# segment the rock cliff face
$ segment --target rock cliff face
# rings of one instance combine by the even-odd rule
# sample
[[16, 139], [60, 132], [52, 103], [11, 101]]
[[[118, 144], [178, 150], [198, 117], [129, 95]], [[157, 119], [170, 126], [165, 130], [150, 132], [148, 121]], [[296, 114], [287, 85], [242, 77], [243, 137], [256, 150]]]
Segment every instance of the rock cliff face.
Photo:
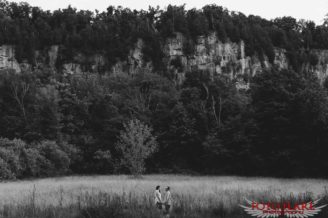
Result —
[[[177, 34], [177, 38], [167, 40], [165, 52], [167, 57], [171, 61], [177, 58], [181, 59], [184, 68], [183, 72], [193, 70], [191, 69], [206, 70], [212, 73], [222, 74], [226, 74], [233, 78], [246, 74], [252, 76], [265, 68], [272, 67], [265, 56], [262, 63], [257, 56], [250, 57], [245, 55], [245, 45], [243, 41], [239, 43], [233, 43], [231, 42], [223, 43], [219, 40], [215, 33], [213, 33], [206, 37], [199, 37], [195, 46], [195, 52], [188, 56], [184, 55], [182, 51], [184, 38], [181, 34]], [[275, 51], [275, 58], [274, 65], [280, 68], [288, 68], [288, 64], [284, 49], [276, 48]]]
[[[176, 60], [179, 60], [183, 68], [180, 72], [176, 69], [177, 78], [182, 79], [185, 72], [190, 71], [194, 69], [206, 71], [217, 74], [226, 74], [232, 79], [237, 79], [237, 87], [242, 88], [248, 88], [248, 81], [242, 78], [248, 78], [244, 75], [253, 76], [258, 72], [261, 71], [265, 68], [270, 68], [272, 65], [268, 62], [268, 58], [264, 57], [264, 61], [261, 62], [257, 56], [250, 57], [245, 55], [245, 45], [243, 41], [236, 43], [228, 42], [224, 43], [220, 41], [215, 33], [205, 36], [199, 37], [195, 46], [194, 51], [191, 55], [185, 55], [183, 52], [183, 47], [185, 40], [181, 34], [177, 33], [176, 37], [167, 40], [164, 49], [168, 62], [167, 62], [169, 69]], [[275, 51], [275, 58], [274, 65], [281, 69], [288, 68], [288, 64], [284, 49], [276, 48]]]
[[[268, 58], [264, 57], [261, 62], [258, 56], [246, 56], [245, 51], [245, 45], [243, 41], [238, 43], [228, 42], [224, 43], [220, 41], [215, 33], [204, 36], [198, 37], [192, 48], [192, 52], [185, 54], [184, 47], [187, 41], [182, 34], [176, 33], [175, 37], [167, 39], [162, 45], [164, 56], [163, 61], [169, 71], [175, 75], [177, 82], [182, 82], [186, 72], [194, 70], [208, 71], [213, 74], [224, 74], [237, 81], [237, 87], [242, 88], [248, 88], [248, 78], [265, 69], [274, 66], [280, 69], [287, 69], [289, 66], [285, 50], [280, 48], [275, 48], [275, 58], [273, 63], [269, 63]], [[123, 72], [133, 74], [139, 71], [153, 71], [153, 66], [151, 62], [147, 63], [144, 62], [142, 51], [144, 43], [140, 38], [129, 53], [125, 61], [118, 61], [115, 65], [108, 69], [108, 60], [101, 53], [90, 55], [85, 55], [80, 53], [71, 58], [72, 61], [63, 63], [59, 66], [57, 65], [61, 50], [59, 45], [53, 45], [45, 51], [37, 51], [35, 56], [36, 65], [44, 64], [50, 67], [67, 74], [79, 74], [85, 72], [103, 72], [119, 74]], [[19, 73], [30, 66], [26, 63], [18, 63], [15, 57], [15, 51], [14, 46], [8, 45], [2, 45], [0, 48], [0, 69], [12, 69]], [[316, 66], [309, 67], [313, 72], [317, 74], [319, 79], [322, 81], [328, 76], [328, 50], [314, 50], [313, 52], [318, 58], [318, 62]]]
[[[197, 41], [194, 46], [192, 54], [184, 54], [184, 45], [186, 41], [185, 37], [177, 32], [175, 37], [167, 39], [163, 45], [163, 50], [165, 57], [164, 62], [168, 70], [174, 74], [178, 83], [181, 83], [184, 79], [186, 72], [194, 70], [208, 71], [213, 74], [226, 74], [232, 79], [236, 79], [236, 84], [238, 88], [249, 88], [247, 78], [249, 76], [254, 76], [257, 72], [261, 71], [265, 68], [269, 68], [273, 65], [281, 69], [286, 69], [289, 67], [285, 49], [275, 48], [275, 59], [273, 64], [270, 64], [267, 57], [264, 57], [264, 61], [262, 61], [256, 56], [249, 57], [245, 55], [245, 45], [243, 41], [236, 43], [228, 42], [224, 43], [220, 41], [215, 33], [213, 33], [207, 36], [198, 37]], [[112, 71], [117, 73], [124, 71], [129, 73], [133, 73], [139, 70], [144, 70], [151, 71], [152, 68], [151, 63], [144, 63], [142, 57], [142, 49], [143, 43], [140, 39], [135, 47], [135, 49], [131, 51], [127, 62], [119, 62], [114, 66]]]
[[328, 50], [314, 50], [313, 52], [315, 53], [318, 58], [318, 62], [316, 66], [311, 68], [310, 70], [312, 70], [318, 77], [321, 81], [325, 81], [324, 80], [328, 75]]
[[122, 72], [126, 72], [130, 74], [133, 74], [139, 71], [144, 71], [151, 72], [153, 68], [152, 64], [151, 62], [145, 63], [143, 59], [143, 55], [142, 50], [144, 43], [140, 38], [135, 45], [134, 49], [130, 51], [126, 61], [120, 61], [113, 66], [111, 70], [114, 74], [118, 74]]
[[0, 47], [0, 70], [8, 69], [12, 69], [19, 73], [21, 72], [21, 69], [19, 64], [15, 58], [15, 51], [14, 46], [10, 45], [3, 45], [1, 46]]

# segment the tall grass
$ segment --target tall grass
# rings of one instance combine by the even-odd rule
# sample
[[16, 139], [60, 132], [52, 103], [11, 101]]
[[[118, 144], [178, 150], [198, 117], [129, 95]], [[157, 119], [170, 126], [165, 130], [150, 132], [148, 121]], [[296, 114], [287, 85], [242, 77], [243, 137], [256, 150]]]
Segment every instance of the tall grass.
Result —
[[[0, 217], [11, 218], [105, 218], [139, 218], [162, 217], [162, 213], [155, 208], [153, 201], [153, 188], [158, 184], [164, 186], [169, 184], [172, 188], [172, 193], [174, 201], [173, 209], [170, 217], [183, 218], [207, 218], [222, 217], [230, 218], [249, 217], [238, 204], [245, 204], [245, 197], [251, 200], [280, 202], [281, 201], [302, 202], [322, 198], [321, 204], [328, 203], [327, 180], [287, 180], [233, 177], [194, 177], [172, 176], [148, 176], [143, 179], [131, 179], [124, 176], [113, 176], [111, 177], [70, 177], [59, 179], [51, 179], [0, 184], [0, 197], [7, 197], [6, 201], [1, 200], [0, 211]], [[324, 208], [316, 217], [328, 217], [328, 208]]]

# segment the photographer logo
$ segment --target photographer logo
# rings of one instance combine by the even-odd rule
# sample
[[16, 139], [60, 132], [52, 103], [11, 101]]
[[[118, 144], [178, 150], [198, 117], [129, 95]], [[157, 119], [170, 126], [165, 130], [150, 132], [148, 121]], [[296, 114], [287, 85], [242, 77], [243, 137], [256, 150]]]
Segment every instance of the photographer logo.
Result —
[[277, 203], [273, 202], [267, 202], [265, 203], [252, 201], [245, 199], [248, 205], [240, 205], [248, 214], [254, 217], [265, 218], [274, 217], [303, 218], [312, 217], [320, 212], [321, 212], [322, 208], [326, 207], [328, 205], [318, 205], [320, 199], [315, 201], [305, 202], [297, 204], [297, 203], [293, 204], [290, 202]]

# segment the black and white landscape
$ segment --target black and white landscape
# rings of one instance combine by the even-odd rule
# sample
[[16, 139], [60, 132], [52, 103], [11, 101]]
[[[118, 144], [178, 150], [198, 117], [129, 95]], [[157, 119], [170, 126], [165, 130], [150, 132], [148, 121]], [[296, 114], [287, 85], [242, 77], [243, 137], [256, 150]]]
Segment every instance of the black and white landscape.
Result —
[[[320, 206], [328, 202], [328, 79], [328, 18], [322, 17], [322, 23], [286, 16], [269, 19], [230, 10], [217, 4], [205, 5], [201, 8], [188, 8], [184, 5], [169, 5], [141, 10], [112, 6], [100, 10], [76, 9], [73, 5], [57, 10], [47, 10], [35, 5], [0, 0], [0, 180], [0, 217], [13, 218], [56, 218], [63, 217], [84, 218], [190, 217], [223, 218], [251, 217], [239, 206], [246, 204], [245, 199], [264, 202], [290, 202], [294, 205], [320, 199]], [[161, 185], [163, 200], [166, 186], [170, 186], [173, 202], [168, 213], [157, 208], [154, 202], [154, 192], [157, 185]], [[315, 217], [327, 217], [328, 208], [322, 209]]]

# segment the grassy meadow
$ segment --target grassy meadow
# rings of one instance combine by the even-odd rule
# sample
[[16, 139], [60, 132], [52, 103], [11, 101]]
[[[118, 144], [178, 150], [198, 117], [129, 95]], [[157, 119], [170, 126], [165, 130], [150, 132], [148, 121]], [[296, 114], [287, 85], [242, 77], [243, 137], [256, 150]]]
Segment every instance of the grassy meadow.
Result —
[[[160, 212], [153, 206], [153, 193], [156, 185], [161, 185], [163, 193], [165, 186], [170, 186], [174, 202], [171, 217], [196, 217], [225, 217], [229, 218], [250, 217], [237, 205], [245, 203], [245, 197], [251, 200], [278, 202], [282, 200], [305, 201], [312, 199], [322, 198], [320, 204], [328, 203], [328, 181], [317, 179], [275, 179], [271, 178], [215, 177], [182, 176], [170, 175], [149, 175], [139, 179], [123, 176], [79, 176], [8, 182], [0, 182], [0, 217], [17, 218], [29, 217], [34, 218], [102, 218], [113, 217], [117, 218], [162, 217]], [[316, 217], [328, 217], [328, 208], [324, 208]]]

